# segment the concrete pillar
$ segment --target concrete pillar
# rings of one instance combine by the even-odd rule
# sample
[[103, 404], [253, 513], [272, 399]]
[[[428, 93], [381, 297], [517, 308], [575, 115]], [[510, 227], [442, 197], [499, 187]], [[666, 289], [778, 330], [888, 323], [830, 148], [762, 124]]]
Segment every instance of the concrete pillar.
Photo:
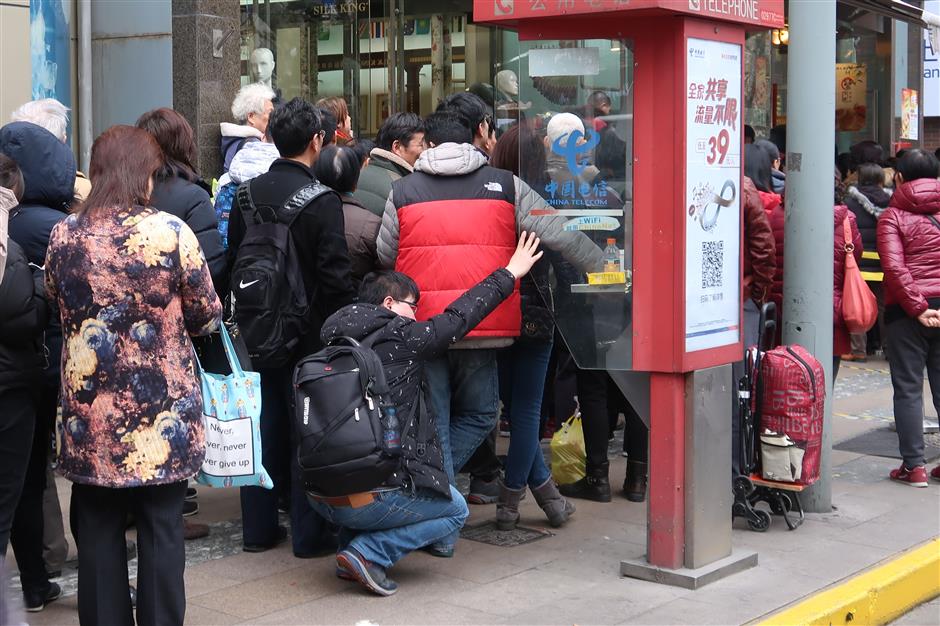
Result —
[[198, 147], [196, 167], [201, 175], [208, 179], [219, 176], [222, 170], [219, 123], [231, 120], [231, 102], [240, 85], [240, 4], [229, 0], [172, 0], [173, 66], [173, 107], [185, 116], [194, 128]]
[[785, 239], [786, 245], [783, 302], [783, 342], [801, 344], [816, 356], [825, 370], [827, 398], [825, 409], [819, 481], [801, 496], [805, 509], [812, 512], [827, 512], [831, 511], [832, 375], [833, 319], [833, 273], [834, 131], [835, 91], [833, 85], [835, 70], [836, 2], [799, 2], [789, 3], [789, 26], [790, 38], [788, 68], [787, 179]]

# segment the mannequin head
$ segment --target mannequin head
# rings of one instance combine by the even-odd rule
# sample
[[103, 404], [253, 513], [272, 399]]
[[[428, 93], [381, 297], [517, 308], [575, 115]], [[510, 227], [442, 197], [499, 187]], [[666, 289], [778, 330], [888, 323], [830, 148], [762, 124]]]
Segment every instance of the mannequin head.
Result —
[[271, 86], [271, 81], [275, 66], [274, 56], [271, 50], [267, 48], [258, 48], [252, 51], [249, 60], [249, 70], [252, 81]]
[[497, 88], [504, 94], [514, 97], [518, 96], [519, 90], [518, 78], [515, 72], [511, 70], [502, 70], [496, 74], [495, 78]]

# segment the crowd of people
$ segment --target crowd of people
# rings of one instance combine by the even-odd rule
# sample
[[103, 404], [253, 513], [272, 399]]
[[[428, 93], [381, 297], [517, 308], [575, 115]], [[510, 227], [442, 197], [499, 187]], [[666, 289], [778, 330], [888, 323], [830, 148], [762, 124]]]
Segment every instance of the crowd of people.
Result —
[[[940, 148], [934, 154], [920, 149], [903, 149], [889, 159], [881, 145], [866, 139], [836, 157], [834, 170], [833, 379], [837, 376], [842, 361], [864, 361], [879, 350], [888, 360], [893, 388], [894, 416], [897, 428], [902, 465], [889, 473], [891, 479], [906, 485], [925, 488], [929, 481], [924, 456], [924, 371], [929, 379], [933, 404], [940, 413], [940, 231]], [[754, 136], [753, 129], [747, 134], [744, 158], [744, 321], [746, 345], [756, 343], [758, 311], [763, 302], [774, 301], [779, 317], [783, 311], [785, 195], [786, 187], [782, 147]], [[852, 252], [879, 305], [878, 323], [867, 333], [851, 334], [844, 321], [842, 302], [846, 255]], [[940, 482], [940, 464], [930, 471], [930, 477]], [[852, 242], [847, 243], [843, 224], [848, 219]], [[778, 320], [778, 341], [785, 321]]]
[[[390, 115], [373, 141], [355, 137], [344, 99], [279, 101], [269, 86], [243, 86], [232, 103], [233, 123], [221, 124], [220, 158], [224, 171], [214, 190], [197, 172], [195, 131], [182, 115], [168, 107], [145, 112], [134, 126], [112, 126], [94, 141], [88, 177], [78, 171], [66, 135], [68, 109], [50, 99], [25, 104], [0, 131], [0, 398], [5, 411], [0, 440], [6, 472], [0, 473], [0, 556], [13, 545], [27, 611], [38, 611], [62, 593], [55, 581], [68, 552], [51, 467], [72, 482], [70, 526], [78, 548], [80, 621], [89, 624], [121, 624], [140, 623], [182, 624], [185, 612], [184, 539], [205, 535], [209, 528], [183, 520], [199, 508], [186, 481], [197, 473], [205, 455], [201, 397], [195, 355], [210, 365], [225, 312], [252, 302], [251, 282], [235, 282], [231, 273], [255, 224], [287, 223], [305, 303], [301, 330], [252, 365], [261, 377], [261, 458], [275, 488], [240, 488], [244, 551], [264, 552], [288, 540], [297, 559], [336, 555], [336, 575], [385, 596], [398, 590], [387, 570], [414, 549], [442, 558], [453, 557], [468, 503], [494, 503], [497, 528], [515, 529], [521, 500], [530, 491], [551, 526], [562, 526], [577, 512], [572, 498], [611, 502], [607, 445], [622, 413], [628, 466], [621, 495], [637, 503], [646, 498], [648, 432], [636, 412], [606, 373], [575, 368], [554, 329], [552, 303], [541, 287], [551, 264], [581, 275], [604, 268], [603, 247], [547, 209], [544, 187], [573, 174], [546, 145], [563, 144], [571, 133], [607, 132], [610, 97], [594, 92], [584, 116], [561, 112], [541, 127], [523, 118], [498, 135], [491, 107], [473, 92], [451, 94], [424, 120], [411, 112]], [[840, 313], [846, 253], [883, 273], [883, 321], [876, 340], [888, 349], [903, 465], [890, 478], [925, 487], [922, 390], [925, 365], [938, 409], [940, 403], [940, 184], [937, 158], [921, 150], [909, 150], [889, 164], [867, 144], [855, 148], [834, 183], [834, 374], [843, 355], [857, 359], [877, 342], [849, 336]], [[295, 363], [341, 336], [371, 340], [404, 420], [400, 468], [380, 489], [331, 498], [304, 489], [292, 419], [292, 373]], [[744, 343], [756, 343], [760, 305], [783, 300], [785, 152], [752, 134], [744, 153]], [[573, 484], [558, 486], [539, 445], [553, 431], [545, 416], [566, 417], [569, 411], [546, 399], [546, 387], [567, 373], [585, 421], [586, 476]], [[137, 525], [139, 566], [136, 591], [127, 587], [127, 524]], [[618, 167], [600, 148], [578, 184]], [[505, 462], [496, 458], [494, 440], [501, 417], [511, 438]], [[467, 498], [454, 487], [461, 471], [472, 474]], [[843, 242], [843, 221], [851, 223], [852, 247]], [[279, 523], [279, 512], [290, 512], [290, 531]], [[862, 254], [877, 248], [881, 261]]]

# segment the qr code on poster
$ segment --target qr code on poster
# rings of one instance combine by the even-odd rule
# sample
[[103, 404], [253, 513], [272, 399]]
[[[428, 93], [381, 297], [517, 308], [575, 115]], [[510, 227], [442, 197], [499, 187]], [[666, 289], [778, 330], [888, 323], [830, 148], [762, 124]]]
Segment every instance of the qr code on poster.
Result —
[[702, 242], [702, 289], [719, 288], [723, 286], [723, 278], [724, 258], [723, 241], [718, 241], [712, 242]]

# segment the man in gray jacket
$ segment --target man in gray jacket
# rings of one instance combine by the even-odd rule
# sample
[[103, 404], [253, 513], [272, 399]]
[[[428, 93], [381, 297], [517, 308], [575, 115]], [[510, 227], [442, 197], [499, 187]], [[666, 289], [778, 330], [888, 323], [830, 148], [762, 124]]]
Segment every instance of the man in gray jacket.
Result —
[[352, 197], [377, 216], [382, 216], [393, 182], [411, 173], [415, 163], [425, 148], [423, 120], [414, 113], [398, 113], [389, 117], [383, 124], [376, 138], [376, 147], [371, 150], [369, 164], [362, 170], [357, 188]]

